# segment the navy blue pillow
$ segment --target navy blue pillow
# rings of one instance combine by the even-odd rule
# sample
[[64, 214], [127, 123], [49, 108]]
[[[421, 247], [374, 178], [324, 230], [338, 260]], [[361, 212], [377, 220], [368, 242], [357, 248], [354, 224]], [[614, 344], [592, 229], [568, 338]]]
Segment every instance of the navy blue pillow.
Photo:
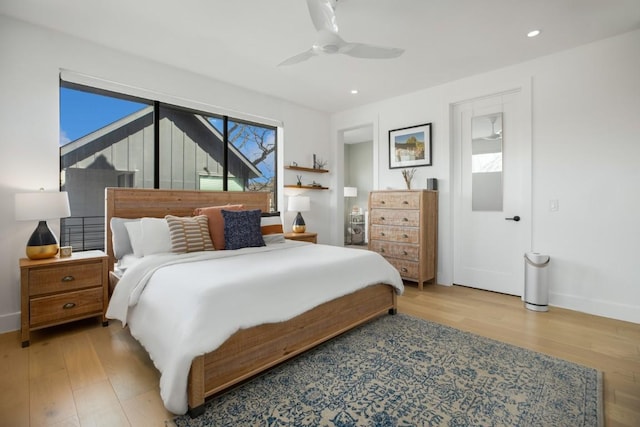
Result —
[[230, 211], [222, 209], [221, 211], [224, 221], [224, 228], [225, 248], [230, 250], [248, 247], [255, 247], [266, 246], [261, 231], [261, 210]]

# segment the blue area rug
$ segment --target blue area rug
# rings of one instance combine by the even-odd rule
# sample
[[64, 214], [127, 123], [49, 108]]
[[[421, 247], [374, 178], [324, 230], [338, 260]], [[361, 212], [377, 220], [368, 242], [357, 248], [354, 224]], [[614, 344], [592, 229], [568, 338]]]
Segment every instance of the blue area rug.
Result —
[[225, 426], [551, 426], [602, 426], [602, 377], [596, 370], [399, 313], [395, 316], [384, 316], [332, 340], [251, 380], [207, 402], [205, 414], [195, 420], [185, 415], [173, 420], [178, 427]]

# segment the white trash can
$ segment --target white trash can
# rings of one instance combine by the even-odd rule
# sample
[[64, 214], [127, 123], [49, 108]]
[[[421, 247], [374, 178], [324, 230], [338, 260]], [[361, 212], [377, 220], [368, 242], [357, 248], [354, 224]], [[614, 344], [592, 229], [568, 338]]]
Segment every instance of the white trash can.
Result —
[[534, 252], [529, 252], [524, 254], [525, 264], [525, 283], [524, 302], [527, 309], [535, 311], [548, 311], [548, 289], [547, 268], [550, 261], [550, 256]]

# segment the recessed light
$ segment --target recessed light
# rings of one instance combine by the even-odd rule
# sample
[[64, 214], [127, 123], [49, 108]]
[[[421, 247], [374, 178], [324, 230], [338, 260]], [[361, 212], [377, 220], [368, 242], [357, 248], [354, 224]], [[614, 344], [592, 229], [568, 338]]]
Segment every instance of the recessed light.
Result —
[[356, 89], [353, 89], [349, 92], [354, 95], [359, 93], [360, 92]]
[[527, 37], [532, 38], [537, 36], [542, 32], [539, 30], [533, 30], [527, 33]]

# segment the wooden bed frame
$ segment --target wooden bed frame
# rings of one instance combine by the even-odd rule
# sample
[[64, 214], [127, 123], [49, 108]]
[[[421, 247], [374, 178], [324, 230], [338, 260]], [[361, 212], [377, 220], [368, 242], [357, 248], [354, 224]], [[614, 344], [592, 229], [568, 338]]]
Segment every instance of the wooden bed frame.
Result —
[[[379, 284], [355, 292], [323, 304], [285, 322], [265, 324], [238, 331], [217, 349], [194, 359], [190, 369], [188, 385], [188, 403], [190, 416], [198, 416], [204, 412], [205, 399], [365, 322], [385, 313], [395, 314], [397, 305], [395, 289], [391, 285]], [[105, 245], [109, 261], [109, 272], [113, 271], [114, 259], [111, 231], [109, 225], [112, 217], [129, 218], [152, 217], [163, 217], [168, 214], [179, 216], [191, 216], [194, 208], [243, 203], [246, 208], [268, 210], [269, 193], [252, 192], [216, 192], [181, 190], [135, 189], [125, 188], [106, 188], [105, 193]]]

